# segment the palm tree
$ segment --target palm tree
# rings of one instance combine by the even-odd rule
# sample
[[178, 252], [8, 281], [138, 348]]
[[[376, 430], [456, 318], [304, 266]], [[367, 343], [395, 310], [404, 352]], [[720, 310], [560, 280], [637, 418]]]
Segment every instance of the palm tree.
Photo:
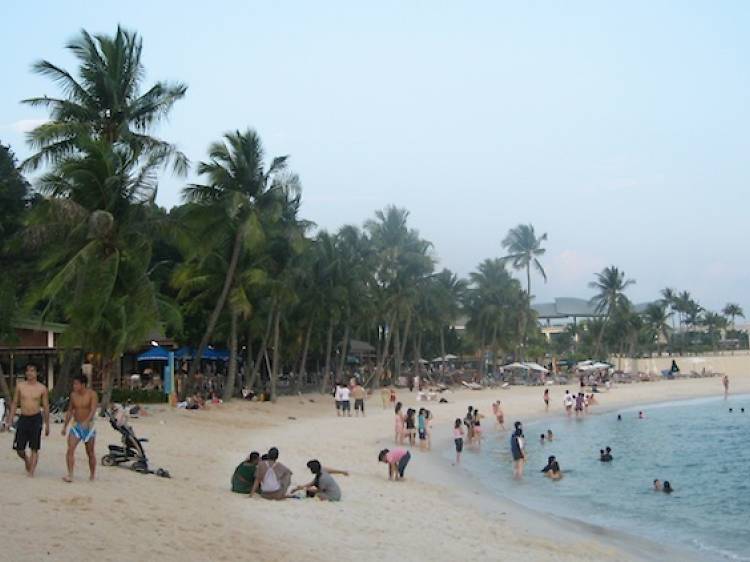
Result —
[[433, 296], [432, 308], [436, 313], [438, 325], [441, 356], [443, 360], [441, 364], [441, 373], [444, 373], [446, 352], [445, 341], [445, 327], [454, 323], [460, 311], [467, 285], [465, 280], [459, 279], [457, 275], [447, 269], [443, 270], [433, 276], [431, 285]]
[[615, 266], [609, 266], [602, 270], [602, 272], [596, 274], [596, 280], [588, 284], [590, 287], [597, 290], [597, 293], [591, 300], [596, 312], [605, 316], [596, 345], [596, 355], [600, 350], [605, 327], [609, 318], [613, 315], [618, 308], [629, 306], [629, 301], [624, 293], [626, 288], [636, 283], [634, 280], [625, 278], [625, 273], [621, 271]]
[[722, 312], [726, 317], [730, 318], [732, 328], [734, 328], [735, 322], [736, 317], [744, 318], [744, 312], [740, 305], [733, 303], [729, 303], [723, 308]]
[[546, 253], [546, 249], [542, 248], [541, 244], [547, 240], [546, 232], [537, 238], [533, 225], [521, 224], [509, 231], [506, 237], [502, 242], [502, 246], [510, 253], [502, 259], [512, 261], [513, 268], [518, 270], [525, 269], [527, 278], [527, 285], [526, 289], [530, 300], [531, 296], [531, 266], [533, 266], [543, 278], [546, 283], [547, 275], [538, 258]]
[[725, 329], [727, 325], [727, 319], [719, 313], [705, 311], [699, 320], [699, 323], [706, 327], [714, 349], [715, 351], [718, 347], [718, 341], [721, 336], [721, 331]]
[[[264, 155], [260, 138], [255, 131], [249, 129], [243, 133], [237, 131], [225, 134], [224, 140], [211, 144], [209, 148], [210, 161], [199, 163], [198, 173], [208, 179], [208, 183], [191, 185], [184, 189], [183, 196], [186, 201], [195, 204], [189, 210], [187, 220], [196, 225], [196, 259], [200, 259], [207, 248], [232, 248], [222, 287], [208, 321], [195, 358], [201, 357], [207, 346], [234, 282], [238, 263], [242, 252], [254, 248], [263, 242], [264, 235], [261, 218], [264, 200], [268, 198], [270, 182], [286, 165], [287, 156], [274, 158], [268, 168], [264, 170]], [[200, 363], [197, 359], [190, 364], [188, 378], [192, 380]]]
[[674, 329], [674, 319], [673, 315], [676, 311], [675, 306], [677, 302], [678, 295], [676, 290], [668, 287], [663, 289], [660, 293], [662, 298], [661, 300], [667, 310], [671, 311], [669, 315], [673, 317], [672, 323]]
[[663, 302], [652, 303], [645, 309], [645, 322], [651, 332], [656, 340], [659, 353], [661, 353], [661, 337], [669, 343], [669, 331], [667, 305]]
[[47, 108], [50, 112], [50, 120], [31, 131], [28, 136], [29, 143], [38, 151], [22, 164], [28, 169], [35, 169], [45, 162], [54, 162], [78, 152], [80, 139], [88, 137], [111, 144], [120, 143], [139, 155], [149, 155], [160, 163], [172, 162], [175, 171], [182, 174], [187, 173], [188, 159], [170, 143], [149, 135], [150, 130], [168, 115], [174, 104], [185, 95], [187, 87], [181, 83], [157, 82], [142, 93], [142, 88], [145, 72], [141, 61], [142, 39], [135, 33], [118, 27], [114, 36], [90, 34], [84, 30], [65, 46], [79, 62], [78, 77], [45, 59], [33, 64], [33, 71], [52, 80], [62, 89], [62, 97], [36, 97], [22, 101], [30, 106]]
[[44, 303], [43, 318], [58, 310], [69, 326], [63, 336], [65, 346], [89, 349], [101, 354], [102, 406], [108, 406], [112, 385], [112, 371], [123, 352], [141, 343], [166, 314], [166, 304], [159, 296], [149, 274], [153, 230], [150, 226], [149, 215], [156, 189], [154, 168], [158, 165], [158, 158], [148, 159], [143, 166], [141, 155], [128, 149], [115, 147], [103, 141], [79, 139], [79, 149], [76, 154], [59, 161], [52, 172], [46, 174], [39, 180], [39, 190], [49, 197], [35, 208], [25, 238], [32, 248], [43, 248], [40, 268], [45, 277], [29, 295], [30, 304]]

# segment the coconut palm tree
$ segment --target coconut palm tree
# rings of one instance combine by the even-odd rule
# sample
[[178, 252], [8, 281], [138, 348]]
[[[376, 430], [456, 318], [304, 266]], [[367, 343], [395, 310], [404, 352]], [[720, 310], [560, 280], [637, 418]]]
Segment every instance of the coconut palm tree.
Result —
[[143, 159], [137, 152], [98, 140], [79, 139], [79, 150], [73, 155], [58, 161], [53, 170], [40, 178], [38, 189], [48, 197], [35, 208], [25, 238], [31, 248], [43, 249], [40, 267], [44, 277], [29, 295], [30, 304], [44, 303], [43, 317], [57, 310], [69, 325], [63, 337], [65, 347], [81, 347], [101, 354], [102, 404], [108, 406], [112, 385], [112, 371], [123, 352], [142, 343], [167, 311], [149, 276], [149, 270], [153, 230], [150, 226], [150, 210], [156, 190], [155, 175], [160, 158]]
[[461, 309], [461, 305], [468, 283], [449, 270], [444, 269], [432, 277], [430, 286], [433, 294], [432, 306], [437, 318], [439, 334], [441, 356], [443, 360], [441, 364], [441, 372], [444, 373], [446, 352], [445, 341], [445, 329], [454, 323]]
[[23, 103], [35, 107], [44, 107], [50, 111], [50, 120], [31, 131], [28, 136], [29, 144], [38, 151], [22, 164], [28, 169], [35, 169], [45, 162], [53, 162], [79, 152], [79, 139], [90, 138], [111, 144], [120, 143], [140, 156], [148, 155], [160, 163], [172, 162], [175, 171], [182, 174], [186, 173], [189, 161], [174, 145], [150, 135], [150, 130], [168, 115], [174, 104], [185, 95], [187, 88], [184, 84], [159, 81], [144, 91], [143, 84], [145, 73], [141, 60], [142, 40], [136, 33], [118, 27], [114, 36], [90, 34], [84, 30], [66, 46], [79, 63], [77, 78], [70, 72], [46, 60], [37, 61], [32, 67], [35, 73], [51, 79], [63, 91], [60, 97], [43, 96], [26, 99]]
[[733, 329], [735, 325], [735, 321], [736, 317], [744, 318], [744, 312], [740, 305], [733, 303], [729, 303], [722, 309], [722, 314], [729, 318]]
[[546, 250], [540, 245], [547, 240], [546, 232], [537, 238], [533, 225], [521, 224], [509, 231], [506, 237], [502, 242], [502, 245], [509, 254], [502, 259], [511, 261], [513, 268], [519, 270], [526, 269], [527, 284], [526, 289], [530, 299], [531, 297], [531, 269], [532, 265], [543, 278], [546, 283], [547, 275], [538, 258], [545, 254]]
[[657, 340], [657, 346], [660, 354], [661, 352], [661, 337], [669, 343], [669, 326], [668, 321], [669, 315], [667, 312], [667, 305], [663, 302], [652, 303], [645, 309], [645, 324]]
[[604, 332], [607, 322], [612, 316], [618, 308], [626, 307], [630, 304], [624, 292], [629, 286], [635, 284], [634, 280], [625, 278], [625, 273], [614, 266], [609, 266], [596, 275], [596, 280], [589, 283], [590, 287], [598, 291], [597, 293], [591, 300], [596, 312], [605, 316], [597, 342], [595, 353], [599, 353]]
[[676, 290], [668, 287], [661, 290], [661, 300], [665, 307], [669, 312], [669, 316], [672, 316], [673, 320], [672, 319], [673, 327], [674, 329], [674, 313], [676, 312], [675, 305], [677, 301], [678, 294]]
[[[266, 201], [272, 202], [275, 198], [270, 193], [271, 182], [286, 166], [287, 156], [274, 158], [268, 167], [264, 168], [264, 154], [260, 138], [255, 131], [249, 129], [243, 133], [237, 131], [225, 134], [224, 139], [209, 146], [209, 161], [200, 163], [197, 172], [209, 181], [205, 184], [193, 184], [183, 189], [183, 198], [189, 203], [195, 203], [188, 210], [186, 220], [195, 226], [195, 259], [200, 259], [209, 248], [231, 248], [230, 255], [222, 288], [207, 322], [206, 328], [199, 345], [196, 357], [201, 357], [209, 342], [233, 285], [240, 257], [243, 251], [253, 250], [262, 244], [264, 237], [261, 215]], [[199, 366], [198, 360], [191, 362], [188, 378], [192, 380]]]

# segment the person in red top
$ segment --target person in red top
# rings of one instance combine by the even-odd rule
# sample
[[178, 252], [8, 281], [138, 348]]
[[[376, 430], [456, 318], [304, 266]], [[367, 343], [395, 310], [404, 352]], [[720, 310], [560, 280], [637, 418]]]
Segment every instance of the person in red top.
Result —
[[396, 480], [403, 479], [406, 466], [407, 466], [410, 460], [411, 456], [409, 452], [402, 448], [396, 448], [392, 450], [386, 449], [381, 450], [378, 457], [378, 461], [388, 464], [389, 470], [389, 480]]

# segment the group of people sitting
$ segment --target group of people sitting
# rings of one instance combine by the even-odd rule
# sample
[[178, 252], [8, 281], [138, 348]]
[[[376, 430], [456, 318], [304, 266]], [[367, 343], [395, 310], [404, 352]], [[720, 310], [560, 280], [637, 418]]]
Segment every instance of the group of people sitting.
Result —
[[322, 501], [340, 501], [342, 496], [341, 490], [331, 474], [339, 474], [348, 476], [348, 472], [322, 466], [318, 460], [314, 459], [307, 462], [307, 467], [313, 475], [312, 481], [295, 487], [290, 490], [292, 471], [279, 461], [279, 449], [273, 446], [268, 452], [262, 455], [256, 451], [251, 452], [236, 468], [231, 479], [231, 491], [252, 496], [257, 493], [263, 498], [271, 500], [282, 500], [290, 498], [301, 499], [298, 493], [304, 490], [306, 497], [316, 497]]
[[207, 409], [209, 404], [217, 405], [223, 403], [223, 402], [215, 392], [212, 393], [209, 402], [205, 399], [202, 393], [196, 393], [191, 396], [189, 396], [183, 401], [176, 404], [177, 408], [193, 410]]

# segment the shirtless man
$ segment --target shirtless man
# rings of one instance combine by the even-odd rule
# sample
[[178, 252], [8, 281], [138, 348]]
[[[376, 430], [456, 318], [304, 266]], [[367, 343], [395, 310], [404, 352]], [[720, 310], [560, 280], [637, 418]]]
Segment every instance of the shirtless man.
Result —
[[729, 377], [725, 374], [722, 379], [722, 381], [724, 389], [724, 393], [725, 399], [728, 395], [729, 391]]
[[[45, 436], [49, 436], [49, 404], [47, 388], [37, 380], [38, 371], [34, 364], [28, 363], [25, 368], [25, 382], [18, 383], [16, 387], [13, 400], [10, 406], [9, 423], [12, 424], [15, 414], [17, 405], [20, 404], [20, 414], [16, 429], [13, 447], [20, 458], [24, 461], [28, 477], [33, 477], [36, 469], [41, 441], [41, 432], [44, 424]], [[27, 446], [30, 450], [30, 454], [26, 454]]]
[[88, 381], [86, 375], [80, 374], [73, 377], [73, 391], [70, 396], [69, 406], [61, 433], [64, 437], [72, 417], [73, 423], [68, 434], [68, 444], [66, 458], [68, 474], [62, 479], [69, 483], [73, 481], [73, 476], [75, 460], [75, 450], [81, 440], [84, 443], [89, 462], [90, 480], [95, 480], [96, 459], [95, 454], [95, 436], [94, 419], [97, 407], [97, 393], [87, 387]]

